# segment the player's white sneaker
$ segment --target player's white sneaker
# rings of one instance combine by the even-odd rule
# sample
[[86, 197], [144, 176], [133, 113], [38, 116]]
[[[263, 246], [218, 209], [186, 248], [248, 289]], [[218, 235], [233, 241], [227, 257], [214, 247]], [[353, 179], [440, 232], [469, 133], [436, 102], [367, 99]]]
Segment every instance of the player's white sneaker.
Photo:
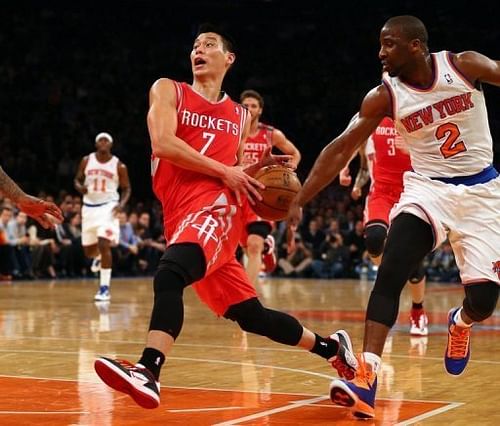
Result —
[[111, 297], [110, 296], [109, 286], [100, 286], [99, 289], [94, 297], [94, 300], [97, 301], [109, 301]]

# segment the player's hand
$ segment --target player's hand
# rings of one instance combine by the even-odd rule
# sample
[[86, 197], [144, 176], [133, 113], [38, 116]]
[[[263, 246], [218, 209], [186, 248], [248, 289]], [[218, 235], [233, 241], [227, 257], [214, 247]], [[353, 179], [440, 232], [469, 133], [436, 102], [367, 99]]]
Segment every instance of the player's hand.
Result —
[[339, 181], [340, 185], [344, 186], [348, 186], [350, 185], [352, 181], [352, 177], [350, 176], [350, 172], [348, 167], [343, 167], [345, 168], [341, 169], [339, 176]]
[[262, 197], [256, 188], [265, 189], [264, 185], [249, 175], [239, 166], [232, 167], [227, 167], [224, 175], [222, 178], [223, 183], [234, 192], [239, 206], [242, 206], [242, 197], [246, 196], [251, 204], [255, 204], [255, 200], [262, 200]]
[[289, 227], [293, 229], [294, 228], [296, 229], [302, 220], [302, 207], [298, 204], [296, 200], [294, 200], [290, 205], [286, 221], [287, 221]]
[[289, 225], [288, 225], [286, 230], [287, 234], [286, 236], [287, 246], [287, 255], [289, 255], [295, 250], [296, 246], [295, 237], [295, 233], [297, 229], [297, 226]]
[[351, 192], [351, 198], [356, 201], [357, 200], [361, 197], [362, 193], [362, 189], [360, 187], [354, 186]]
[[29, 195], [25, 195], [18, 200], [17, 204], [20, 210], [40, 223], [45, 228], [54, 228], [56, 224], [62, 223], [63, 217], [61, 210], [54, 203], [45, 201], [39, 198]]
[[112, 210], [112, 216], [116, 218], [120, 212], [121, 213], [123, 210], [123, 208], [119, 205], [115, 206]]
[[260, 168], [273, 165], [281, 165], [289, 168], [293, 170], [296, 170], [296, 165], [293, 161], [293, 157], [290, 155], [275, 155], [271, 153], [272, 148], [268, 146], [264, 151], [260, 161], [259, 160], [258, 167]]

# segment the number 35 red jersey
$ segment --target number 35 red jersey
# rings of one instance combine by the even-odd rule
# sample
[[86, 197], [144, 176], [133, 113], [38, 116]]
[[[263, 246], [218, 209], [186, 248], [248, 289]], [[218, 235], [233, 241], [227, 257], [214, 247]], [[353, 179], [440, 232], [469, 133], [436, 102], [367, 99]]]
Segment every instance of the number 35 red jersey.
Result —
[[[206, 156], [229, 166], [237, 165], [238, 150], [247, 116], [247, 110], [232, 100], [225, 94], [219, 102], [210, 102], [186, 83], [174, 82], [177, 96], [177, 113], [178, 121], [176, 135], [197, 151]], [[153, 190], [161, 202], [166, 213], [165, 222], [173, 220], [189, 206], [209, 192], [219, 191], [225, 187], [220, 179], [182, 168], [171, 162], [152, 157]]]

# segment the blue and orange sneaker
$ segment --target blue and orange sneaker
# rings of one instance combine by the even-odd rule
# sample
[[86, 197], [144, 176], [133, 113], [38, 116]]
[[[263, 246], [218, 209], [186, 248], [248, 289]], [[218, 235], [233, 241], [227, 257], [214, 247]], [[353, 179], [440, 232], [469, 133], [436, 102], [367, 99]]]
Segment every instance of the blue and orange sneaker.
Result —
[[374, 418], [375, 414], [375, 398], [377, 387], [377, 375], [372, 371], [372, 367], [364, 361], [363, 355], [358, 356], [358, 368], [355, 376], [353, 380], [349, 381], [341, 379], [336, 379], [331, 382], [330, 389], [330, 399], [334, 404], [350, 408], [355, 418], [366, 419]]
[[448, 341], [445, 353], [444, 362], [446, 371], [450, 374], [456, 376], [462, 374], [470, 358], [470, 335], [471, 327], [463, 327], [457, 326], [454, 320], [455, 313], [461, 308], [452, 308], [448, 314]]

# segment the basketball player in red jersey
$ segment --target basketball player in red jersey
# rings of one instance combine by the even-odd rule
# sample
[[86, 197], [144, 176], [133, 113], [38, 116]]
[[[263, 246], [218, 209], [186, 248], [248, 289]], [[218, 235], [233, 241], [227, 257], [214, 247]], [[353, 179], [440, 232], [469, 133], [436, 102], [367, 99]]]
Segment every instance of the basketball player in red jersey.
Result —
[[[280, 152], [291, 156], [287, 163], [288, 167], [295, 169], [300, 161], [301, 156], [298, 150], [282, 131], [259, 121], [264, 109], [264, 99], [259, 93], [253, 90], [246, 90], [240, 94], [240, 102], [250, 112], [251, 118], [250, 132], [244, 143], [242, 163], [245, 167], [259, 162], [267, 148], [276, 147]], [[272, 229], [272, 223], [253, 215], [246, 226], [242, 240], [242, 245], [245, 249], [247, 260], [246, 271], [252, 283], [256, 286], [263, 262], [266, 272], [272, 272], [276, 266], [276, 259], [274, 251], [275, 243], [274, 238], [270, 233]]]
[[389, 331], [397, 318], [400, 294], [410, 274], [428, 253], [448, 238], [454, 251], [465, 292], [464, 303], [448, 312], [448, 341], [444, 356], [445, 370], [452, 375], [460, 375], [466, 367], [470, 356], [471, 325], [491, 317], [497, 303], [500, 285], [500, 219], [500, 176], [493, 164], [493, 146], [482, 83], [500, 86], [500, 63], [472, 50], [456, 54], [446, 51], [429, 53], [427, 29], [420, 20], [412, 16], [398, 16], [389, 19], [381, 29], [379, 57], [384, 71], [382, 84], [372, 89], [364, 98], [358, 115], [348, 126], [346, 130], [323, 149], [301, 190], [290, 207], [288, 219], [293, 226], [301, 220], [301, 207], [336, 177], [355, 151], [375, 130], [385, 116], [392, 117], [398, 132], [408, 144], [413, 170], [404, 174], [404, 191], [391, 213], [391, 223], [381, 263], [367, 308], [363, 352], [359, 357], [354, 380], [333, 380], [329, 393], [334, 403], [350, 407], [355, 417], [374, 418], [375, 398], [382, 351]]
[[224, 76], [236, 59], [229, 35], [212, 26], [204, 25], [199, 30], [190, 56], [194, 80], [192, 85], [163, 78], [154, 83], [151, 89], [148, 122], [153, 154], [152, 169], [154, 191], [162, 203], [167, 246], [154, 279], [154, 304], [146, 346], [137, 364], [102, 357], [96, 360], [95, 369], [103, 381], [116, 390], [127, 393], [143, 408], [156, 408], [160, 401], [159, 374], [164, 362], [182, 328], [183, 320], [183, 289], [192, 283], [199, 297], [218, 315], [237, 322], [243, 330], [264, 336], [280, 343], [303, 348], [341, 365], [356, 361], [350, 351], [350, 341], [344, 339], [346, 332], [340, 331], [327, 338], [319, 336], [304, 327], [294, 318], [287, 314], [265, 308], [257, 299], [255, 290], [234, 254], [249, 213], [249, 201], [259, 197], [257, 189], [261, 184], [249, 175], [263, 166], [288, 161], [288, 156], [271, 156], [268, 149], [260, 162], [244, 170], [238, 164], [242, 151], [243, 141], [250, 128], [247, 110], [231, 100], [221, 89]]
[[[359, 198], [362, 186], [367, 182], [366, 177], [369, 173], [372, 181], [369, 194], [366, 199], [365, 216], [364, 220], [366, 248], [374, 264], [378, 266], [380, 263], [389, 225], [389, 214], [394, 205], [398, 202], [403, 189], [403, 176], [406, 171], [411, 170], [411, 161], [403, 140], [397, 133], [391, 118], [385, 117], [365, 144], [360, 148], [359, 153], [361, 157], [371, 156], [362, 161], [352, 192], [353, 198]], [[418, 336], [428, 336], [428, 319], [423, 309], [423, 305], [425, 290], [425, 272], [422, 262], [412, 273], [408, 280], [410, 286], [412, 298], [412, 307], [410, 317], [410, 334]], [[350, 185], [349, 165], [340, 171], [340, 183], [344, 185]], [[371, 147], [370, 152], [366, 153], [367, 144]], [[367, 164], [371, 164], [370, 173]]]
[[62, 212], [54, 203], [45, 201], [39, 198], [26, 194], [5, 172], [1, 166], [0, 168], [0, 192], [11, 200], [18, 208], [29, 216], [36, 220], [45, 228], [54, 227], [56, 223], [61, 223], [63, 219]]
[[75, 188], [83, 195], [82, 216], [82, 245], [86, 256], [94, 259], [91, 268], [93, 272], [99, 272], [99, 288], [93, 299], [99, 302], [105, 302], [110, 300], [110, 289], [112, 270], [112, 259], [111, 244], [118, 244], [120, 228], [117, 214], [123, 210], [131, 195], [131, 189], [127, 166], [111, 153], [113, 138], [108, 132], [100, 132], [95, 139], [96, 151], [82, 158], [74, 182]]

